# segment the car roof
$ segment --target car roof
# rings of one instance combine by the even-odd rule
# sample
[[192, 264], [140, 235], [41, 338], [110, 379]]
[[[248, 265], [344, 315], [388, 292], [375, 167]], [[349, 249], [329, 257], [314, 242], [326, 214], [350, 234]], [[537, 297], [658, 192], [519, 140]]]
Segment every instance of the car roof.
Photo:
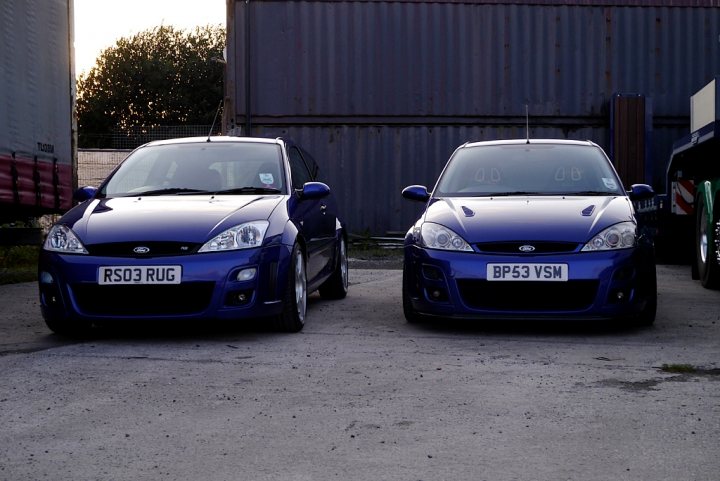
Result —
[[172, 145], [204, 142], [217, 143], [263, 143], [280, 145], [289, 144], [287, 140], [280, 138], [243, 137], [231, 136], [211, 136], [209, 137], [186, 137], [152, 141], [145, 144], [142, 146]]
[[468, 142], [460, 147], [503, 146], [501, 145], [537, 144], [571, 145], [580, 146], [589, 146], [598, 147], [598, 145], [591, 141], [584, 141], [560, 139], [529, 139], [494, 140], [490, 141]]

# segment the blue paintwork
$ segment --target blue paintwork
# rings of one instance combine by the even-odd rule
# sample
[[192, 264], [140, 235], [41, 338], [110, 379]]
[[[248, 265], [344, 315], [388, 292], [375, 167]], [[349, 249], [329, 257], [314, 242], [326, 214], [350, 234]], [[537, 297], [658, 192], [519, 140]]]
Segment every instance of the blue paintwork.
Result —
[[[427, 202], [423, 214], [406, 234], [404, 249], [404, 278], [403, 287], [406, 316], [410, 321], [423, 317], [510, 319], [611, 319], [638, 316], [656, 298], [655, 267], [652, 239], [641, 234], [634, 248], [581, 253], [582, 246], [603, 230], [621, 222], [637, 222], [631, 199], [642, 200], [652, 196], [652, 189], [647, 186], [634, 186], [631, 195], [532, 195], [469, 197], [434, 197], [423, 185], [406, 187], [402, 194], [407, 199]], [[567, 264], [569, 281], [599, 281], [594, 300], [581, 308], [531, 309], [523, 305], [529, 291], [543, 283], [542, 289], [548, 287], [549, 282], [519, 283], [502, 281], [513, 301], [500, 308], [491, 309], [472, 307], [460, 296], [459, 281], [486, 281], [487, 263], [534, 263]], [[450, 228], [471, 246], [472, 252], [450, 251], [424, 247], [420, 237], [420, 228], [427, 221]], [[519, 245], [547, 242], [567, 242], [577, 244], [573, 251], [544, 253], [528, 252], [482, 252], [477, 244], [489, 242], [515, 242]], [[613, 297], [621, 290], [626, 296], [620, 301]], [[434, 300], [430, 293], [435, 289], [442, 294]], [[482, 288], [478, 288], [477, 297], [484, 296]]]
[[171, 240], [202, 243], [228, 228], [246, 221], [267, 219], [284, 197], [279, 195], [261, 196], [254, 195], [222, 196], [202, 195], [204, 196], [186, 196], [126, 197], [103, 199], [94, 199], [82, 204], [69, 213], [60, 221], [70, 226], [86, 245], [103, 244], [110, 242], [153, 241]]
[[[516, 197], [454, 198], [433, 199], [429, 202], [423, 220], [438, 223], [450, 228], [461, 235], [469, 243], [523, 239], [539, 241], [561, 241], [586, 242], [597, 232], [616, 223], [633, 219], [631, 205], [627, 197]], [[582, 216], [582, 211], [590, 206], [596, 206], [591, 216]], [[468, 208], [474, 212], [474, 216], [468, 218], [462, 207]]]
[[[275, 316], [281, 312], [288, 280], [292, 248], [297, 242], [306, 254], [307, 293], [318, 289], [335, 270], [340, 239], [345, 235], [333, 195], [327, 185], [319, 182], [308, 182], [302, 190], [262, 195], [218, 195], [214, 194], [113, 197], [103, 198], [98, 189], [85, 189], [92, 197], [67, 212], [58, 222], [70, 228], [90, 251], [89, 255], [68, 254], [42, 250], [39, 261], [41, 310], [45, 318], [50, 321], [75, 322], [119, 321], [136, 318], [162, 320], [235, 319]], [[182, 283], [207, 282], [214, 284], [210, 303], [191, 312], [144, 315], [118, 315], [111, 311], [90, 313], [83, 310], [76, 296], [77, 286], [97, 286], [99, 266], [148, 266], [182, 265]], [[245, 222], [267, 220], [269, 224], [262, 247], [229, 251], [196, 253], [200, 246], [227, 229]], [[142, 246], [152, 243], [172, 242], [187, 243], [191, 252], [183, 255], [148, 255], [106, 256], [93, 254], [93, 248], [115, 243]], [[241, 291], [253, 292], [251, 300], [242, 306], [228, 302], [228, 295]], [[236, 281], [237, 272], [248, 267], [258, 267], [258, 275], [250, 281]], [[277, 138], [276, 143], [282, 145], [288, 186], [292, 185], [286, 151], [292, 143]], [[43, 283], [43, 273], [49, 273], [55, 281], [51, 284]], [[213, 142], [232, 142], [241, 140], [230, 138], [213, 138]]]

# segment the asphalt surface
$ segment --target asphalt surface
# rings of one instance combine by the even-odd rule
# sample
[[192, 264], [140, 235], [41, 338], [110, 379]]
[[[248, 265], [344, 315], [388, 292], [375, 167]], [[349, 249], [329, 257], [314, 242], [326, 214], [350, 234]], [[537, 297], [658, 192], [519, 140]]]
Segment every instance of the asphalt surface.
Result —
[[687, 266], [659, 266], [659, 313], [653, 328], [552, 323], [442, 323], [410, 325], [403, 320], [400, 298], [401, 271], [384, 269], [350, 269], [350, 295], [340, 302], [311, 297], [306, 328], [299, 334], [270, 333], [261, 323], [104, 328], [87, 340], [63, 339], [48, 332], [40, 316], [34, 284], [0, 285], [0, 480], [553, 480], [717, 480], [720, 472], [720, 292], [706, 290], [690, 279]]

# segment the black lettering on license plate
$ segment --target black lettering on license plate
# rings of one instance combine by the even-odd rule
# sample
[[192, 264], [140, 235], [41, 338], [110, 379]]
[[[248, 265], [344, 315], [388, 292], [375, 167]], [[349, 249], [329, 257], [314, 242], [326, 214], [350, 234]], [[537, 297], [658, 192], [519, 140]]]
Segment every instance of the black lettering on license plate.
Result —
[[178, 284], [181, 282], [182, 270], [181, 266], [101, 266], [98, 272], [98, 283], [102, 285], [154, 284]]
[[488, 263], [486, 270], [486, 277], [488, 281], [568, 281], [568, 264], [523, 264], [501, 263]]

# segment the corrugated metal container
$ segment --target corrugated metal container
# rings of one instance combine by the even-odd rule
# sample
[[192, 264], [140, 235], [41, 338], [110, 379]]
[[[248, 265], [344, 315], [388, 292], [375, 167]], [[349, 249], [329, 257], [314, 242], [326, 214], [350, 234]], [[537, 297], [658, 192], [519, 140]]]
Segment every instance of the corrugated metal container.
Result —
[[400, 199], [399, 191], [405, 184], [431, 183], [456, 146], [466, 141], [525, 136], [525, 108], [530, 112], [531, 136], [595, 140], [610, 152], [610, 104], [615, 92], [634, 92], [652, 101], [652, 138], [644, 139], [653, 158], [640, 160], [646, 181], [663, 190], [665, 165], [673, 139], [687, 133], [689, 96], [720, 70], [720, 11], [717, 0], [703, 1], [536, 2], [372, 1], [230, 1], [228, 12], [228, 61], [225, 129], [256, 135], [285, 133], [303, 143], [325, 165], [328, 181], [338, 191], [353, 232], [404, 231], [415, 219], [417, 208]]

